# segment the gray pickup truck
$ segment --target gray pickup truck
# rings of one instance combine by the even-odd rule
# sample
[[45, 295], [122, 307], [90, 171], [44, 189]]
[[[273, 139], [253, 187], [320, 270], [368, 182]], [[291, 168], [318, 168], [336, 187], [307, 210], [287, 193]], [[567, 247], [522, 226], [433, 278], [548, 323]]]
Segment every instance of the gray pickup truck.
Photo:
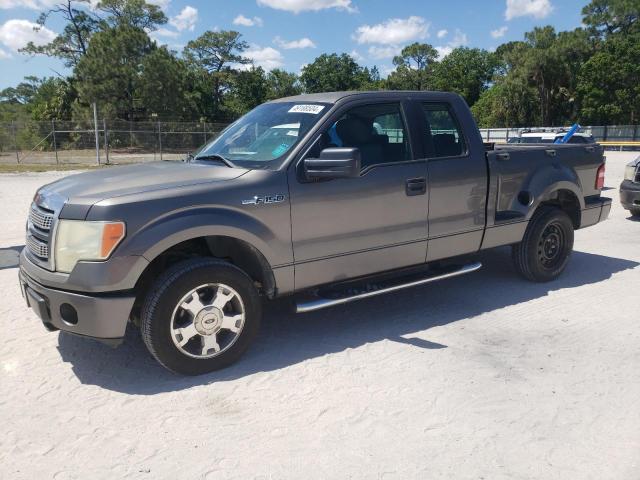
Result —
[[200, 374], [227, 366], [242, 355], [259, 329], [263, 299], [291, 295], [298, 312], [306, 312], [470, 272], [481, 268], [472, 255], [482, 250], [511, 244], [515, 269], [528, 280], [543, 282], [555, 279], [565, 269], [573, 246], [574, 230], [593, 225], [607, 218], [612, 200], [602, 197], [605, 161], [600, 145], [485, 145], [466, 103], [458, 95], [435, 92], [339, 92], [286, 98], [263, 104], [238, 120], [189, 159], [110, 168], [71, 176], [38, 189], [30, 209], [25, 249], [21, 252], [19, 278], [25, 299], [47, 328], [95, 338], [116, 345], [121, 342], [129, 322], [139, 328], [148, 350], [164, 367], [181, 374]]

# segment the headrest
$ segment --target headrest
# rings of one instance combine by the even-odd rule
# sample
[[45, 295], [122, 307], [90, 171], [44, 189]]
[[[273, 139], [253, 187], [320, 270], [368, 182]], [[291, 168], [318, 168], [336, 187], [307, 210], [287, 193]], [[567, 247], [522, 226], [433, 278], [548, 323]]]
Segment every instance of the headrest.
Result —
[[345, 146], [356, 146], [370, 142], [372, 135], [372, 126], [362, 119], [355, 117], [342, 119], [336, 123], [336, 132], [343, 142]]

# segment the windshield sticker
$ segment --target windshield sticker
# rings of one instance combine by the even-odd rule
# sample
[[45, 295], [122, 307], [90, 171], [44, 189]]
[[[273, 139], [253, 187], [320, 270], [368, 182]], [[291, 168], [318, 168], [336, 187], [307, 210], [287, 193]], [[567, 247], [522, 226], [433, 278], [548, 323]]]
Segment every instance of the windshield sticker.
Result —
[[286, 135], [288, 136], [292, 136], [297, 137], [298, 135], [298, 131], [296, 130], [289, 130]]
[[305, 113], [317, 115], [325, 108], [321, 105], [303, 104], [298, 105], [294, 105], [287, 113]]
[[289, 145], [284, 143], [282, 143], [272, 151], [272, 155], [274, 158], [282, 155], [289, 149]]

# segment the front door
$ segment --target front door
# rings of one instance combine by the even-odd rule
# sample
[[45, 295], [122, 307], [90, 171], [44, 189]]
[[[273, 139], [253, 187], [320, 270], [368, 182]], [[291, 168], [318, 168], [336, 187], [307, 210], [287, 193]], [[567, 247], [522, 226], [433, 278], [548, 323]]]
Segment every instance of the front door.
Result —
[[426, 194], [426, 181], [427, 169], [425, 160], [415, 160], [402, 102], [386, 103], [366, 103], [344, 108], [336, 113], [328, 129], [317, 137], [307, 156], [315, 158], [324, 147], [358, 147], [363, 161], [360, 177], [316, 182], [307, 182], [301, 174], [301, 165], [290, 169], [289, 178], [292, 221], [292, 238], [295, 266], [295, 286], [297, 290], [424, 262], [426, 254], [428, 198]]

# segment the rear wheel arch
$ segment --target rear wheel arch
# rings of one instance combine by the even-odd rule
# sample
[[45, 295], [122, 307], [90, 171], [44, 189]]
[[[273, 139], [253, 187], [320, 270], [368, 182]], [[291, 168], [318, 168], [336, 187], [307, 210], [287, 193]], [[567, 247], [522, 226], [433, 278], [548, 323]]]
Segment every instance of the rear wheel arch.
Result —
[[582, 207], [579, 198], [574, 191], [566, 188], [559, 188], [548, 193], [540, 203], [537, 208], [548, 207], [552, 207], [557, 208], [565, 212], [570, 218], [575, 229], [579, 229], [581, 222], [581, 214]]

